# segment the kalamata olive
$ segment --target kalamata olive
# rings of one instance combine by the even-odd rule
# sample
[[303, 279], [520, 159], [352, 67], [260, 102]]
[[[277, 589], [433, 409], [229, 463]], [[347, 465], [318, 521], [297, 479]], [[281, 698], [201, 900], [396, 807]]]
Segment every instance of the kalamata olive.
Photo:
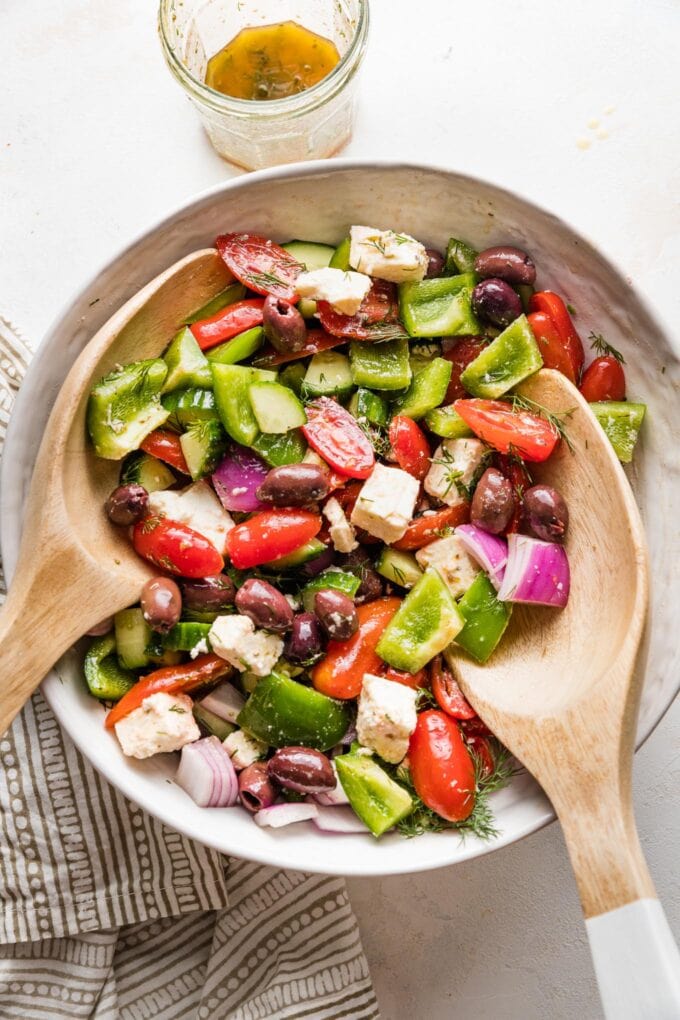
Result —
[[569, 520], [569, 514], [567, 505], [561, 494], [552, 487], [538, 484], [529, 488], [524, 492], [523, 501], [524, 519], [531, 530], [540, 539], [551, 542], [559, 542], [563, 541], [567, 531]]
[[428, 264], [426, 272], [426, 278], [432, 278], [437, 277], [441, 274], [445, 264], [445, 258], [439, 251], [430, 248], [426, 248], [426, 252], [428, 259]]
[[327, 546], [321, 553], [301, 566], [300, 573], [306, 577], [313, 577], [330, 567], [334, 563], [335, 557], [335, 549], [331, 546]]
[[521, 285], [533, 285], [536, 278], [536, 268], [534, 262], [528, 254], [520, 249], [510, 246], [495, 246], [480, 252], [475, 261], [475, 271], [483, 278], [499, 278], [510, 284]]
[[269, 776], [267, 762], [258, 761], [248, 766], [239, 773], [238, 778], [239, 792], [241, 803], [246, 809], [252, 813], [271, 806], [276, 799], [277, 791]]
[[301, 313], [291, 302], [270, 294], [265, 301], [263, 309], [263, 327], [265, 335], [271, 344], [278, 350], [282, 352], [301, 350], [305, 345], [307, 337], [307, 328]]
[[280, 466], [270, 470], [256, 492], [257, 498], [263, 502], [280, 507], [289, 507], [304, 506], [324, 498], [329, 492], [328, 474], [319, 465], [308, 463], [298, 463]]
[[472, 303], [475, 313], [489, 322], [500, 327], [506, 327], [523, 312], [519, 296], [508, 283], [498, 278], [490, 278], [481, 281], [474, 288], [472, 292]]
[[170, 578], [162, 577], [156, 577], [146, 582], [141, 593], [140, 602], [144, 618], [154, 632], [167, 633], [180, 619], [182, 608], [182, 598], [180, 590], [176, 582]]
[[99, 637], [109, 633], [113, 629], [114, 625], [113, 617], [108, 617], [86, 632], [86, 636], [93, 637]]
[[360, 578], [360, 585], [354, 597], [355, 603], [359, 604], [376, 599], [383, 594], [384, 586], [383, 579], [373, 568], [371, 557], [365, 548], [360, 546], [342, 558], [343, 567]]
[[278, 633], [282, 633], [291, 628], [293, 621], [293, 610], [283, 594], [271, 584], [264, 580], [256, 578], [249, 578], [241, 587], [236, 594], [235, 603], [239, 613], [249, 617], [256, 626]]
[[317, 592], [314, 599], [314, 610], [325, 632], [330, 639], [340, 641], [347, 641], [358, 629], [358, 618], [355, 606], [351, 599], [340, 591], [328, 588]]
[[105, 509], [110, 520], [115, 524], [122, 526], [128, 526], [140, 520], [145, 514], [148, 502], [148, 492], [143, 486], [136, 484], [128, 484], [117, 487], [111, 494], [106, 502]]
[[329, 759], [321, 752], [312, 748], [292, 746], [278, 749], [267, 763], [268, 775], [282, 787], [306, 794], [326, 792], [335, 788], [337, 780]]
[[471, 503], [470, 512], [471, 523], [492, 534], [497, 535], [505, 531], [515, 511], [516, 505], [515, 494], [510, 480], [498, 470], [494, 468], [488, 468], [481, 477], [475, 489]]
[[323, 638], [321, 626], [318, 619], [314, 613], [299, 613], [294, 618], [292, 628], [284, 647], [284, 656], [292, 662], [303, 663], [313, 662], [323, 652]]
[[233, 605], [237, 587], [227, 574], [218, 574], [199, 579], [182, 579], [181, 586], [184, 607], [193, 612], [219, 612]]

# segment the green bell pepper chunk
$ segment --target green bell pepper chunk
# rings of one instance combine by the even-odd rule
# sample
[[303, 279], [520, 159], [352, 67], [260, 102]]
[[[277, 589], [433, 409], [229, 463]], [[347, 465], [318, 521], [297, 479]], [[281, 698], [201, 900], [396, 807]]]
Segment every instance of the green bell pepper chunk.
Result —
[[407, 391], [393, 404], [393, 413], [410, 417], [417, 420], [423, 417], [430, 411], [442, 403], [445, 397], [452, 371], [452, 363], [442, 358], [435, 358], [414, 377]]
[[212, 387], [212, 377], [207, 359], [201, 350], [189, 327], [184, 327], [174, 338], [164, 356], [164, 360], [168, 368], [168, 372], [163, 387], [164, 394], [182, 388], [192, 387], [207, 388]]
[[87, 427], [98, 456], [107, 459], [118, 460], [139, 447], [148, 434], [165, 423], [170, 413], [161, 404], [160, 395], [167, 373], [167, 367], [163, 359], [150, 359], [131, 363], [119, 370], [111, 372], [96, 383], [90, 394], [87, 411]]
[[370, 756], [351, 752], [334, 759], [341, 785], [349, 800], [351, 806], [360, 819], [365, 823], [374, 836], [378, 837], [393, 827], [413, 810], [413, 801], [408, 791], [394, 781], [380, 765]]
[[471, 293], [475, 283], [474, 274], [464, 273], [457, 276], [426, 279], [419, 282], [407, 282], [399, 285], [400, 317], [410, 336], [419, 337], [433, 337], [459, 335], [473, 335], [481, 333], [481, 325], [472, 311]]
[[646, 405], [641, 403], [608, 401], [591, 403], [590, 407], [606, 434], [612, 445], [617, 456], [622, 463], [631, 463], [635, 446], [639, 437], [639, 432], [646, 413]]
[[350, 343], [350, 360], [352, 380], [355, 385], [377, 390], [399, 390], [408, 386], [412, 376], [409, 360], [409, 345], [407, 339], [397, 339], [376, 344], [354, 342]]
[[433, 409], [425, 415], [425, 423], [428, 429], [434, 434], [444, 438], [462, 438], [474, 435], [472, 431], [463, 420], [455, 409], [453, 404]]
[[460, 377], [461, 383], [469, 393], [476, 397], [496, 400], [513, 387], [539, 370], [544, 363], [527, 317], [523, 313], [515, 320], [465, 368]]
[[365, 419], [369, 424], [386, 427], [389, 420], [389, 411], [387, 403], [383, 397], [364, 388], [359, 388], [352, 396], [348, 406], [350, 413], [357, 419]]
[[132, 673], [120, 667], [115, 653], [116, 647], [115, 637], [111, 633], [94, 641], [90, 646], [85, 656], [84, 665], [84, 674], [90, 693], [98, 699], [108, 701], [117, 701], [137, 682], [138, 677]]
[[392, 667], [416, 674], [436, 655], [443, 651], [463, 627], [464, 621], [450, 592], [436, 570], [429, 568], [411, 590], [384, 631], [376, 649], [378, 655]]
[[231, 304], [243, 299], [246, 293], [246, 287], [239, 283], [233, 283], [225, 288], [225, 289], [190, 316], [186, 321], [186, 325], [191, 325], [196, 322], [209, 318], [214, 315], [219, 311]]
[[207, 352], [206, 357], [209, 363], [234, 364], [245, 360], [257, 351], [264, 344], [264, 332], [262, 326], [256, 326], [211, 349]]
[[288, 432], [280, 434], [274, 433], [260, 433], [250, 445], [272, 468], [293, 463], [299, 463], [304, 457], [307, 450], [307, 444], [300, 429], [293, 429]]
[[478, 254], [476, 250], [461, 240], [454, 238], [450, 238], [447, 246], [445, 258], [445, 272], [448, 274], [457, 274], [469, 272], [474, 272], [475, 261]]
[[346, 705], [285, 676], [274, 673], [260, 680], [237, 718], [237, 724], [253, 736], [272, 747], [295, 745], [312, 747], [324, 751], [334, 746], [341, 740], [349, 725], [350, 713]]
[[306, 584], [301, 593], [302, 602], [306, 612], [313, 612], [315, 595], [321, 590], [332, 589], [353, 598], [361, 584], [361, 579], [354, 574], [337, 569], [329, 569], [316, 576]]
[[[481, 571], [458, 602], [458, 609], [465, 622], [463, 627], [456, 636], [454, 644], [461, 647], [481, 663], [486, 662], [497, 646], [509, 622], [512, 604], [500, 602], [497, 597], [496, 590], [486, 574]], [[450, 646], [445, 655], [453, 654], [454, 646]]]
[[249, 388], [252, 383], [259, 381], [273, 381], [277, 378], [275, 372], [244, 366], [211, 362], [215, 396], [219, 415], [226, 431], [236, 442], [248, 446], [252, 445], [260, 431], [250, 403]]

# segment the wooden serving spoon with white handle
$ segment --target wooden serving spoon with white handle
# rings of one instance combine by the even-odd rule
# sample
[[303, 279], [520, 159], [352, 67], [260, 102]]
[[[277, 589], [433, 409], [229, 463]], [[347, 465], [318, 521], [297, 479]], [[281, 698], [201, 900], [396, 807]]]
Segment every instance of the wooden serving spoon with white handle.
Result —
[[531, 466], [535, 481], [553, 485], [565, 497], [571, 516], [567, 545], [573, 586], [565, 610], [515, 607], [509, 630], [489, 665], [481, 666], [461, 657], [456, 659], [461, 687], [483, 720], [542, 785], [560, 819], [580, 894], [601, 997], [608, 1020], [678, 1020], [680, 1016], [680, 956], [644, 860], [633, 817], [631, 775], [640, 686], [634, 667], [644, 627], [648, 599], [647, 552], [641, 520], [627, 479], [605, 435], [583, 398], [562, 374], [543, 369], [520, 387], [521, 393], [552, 412], [573, 411], [564, 421], [574, 452], [564, 442], [547, 464]]
[[86, 430], [86, 407], [92, 384], [119, 364], [158, 356], [191, 313], [201, 307], [234, 280], [214, 248], [191, 254], [154, 279], [116, 312], [85, 347], [66, 378], [47, 423], [36, 462], [27, 503], [16, 572], [0, 617], [0, 645], [2, 657], [2, 693], [0, 697], [0, 735], [6, 731], [12, 720], [58, 658], [88, 629], [139, 599], [141, 588], [154, 571], [135, 553], [124, 529], [114, 528], [104, 513], [104, 502], [118, 483], [120, 463], [95, 458]]

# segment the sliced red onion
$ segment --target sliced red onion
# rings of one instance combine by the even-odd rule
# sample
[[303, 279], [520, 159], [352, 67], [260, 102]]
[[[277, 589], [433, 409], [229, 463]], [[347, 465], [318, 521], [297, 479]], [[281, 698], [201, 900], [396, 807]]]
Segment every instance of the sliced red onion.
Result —
[[113, 617], [108, 617], [86, 632], [86, 636], [91, 637], [99, 637], [108, 634], [113, 629], [114, 625]]
[[235, 723], [239, 714], [245, 703], [245, 697], [229, 683], [225, 682], [219, 685], [202, 699], [198, 703], [210, 712], [227, 722]]
[[316, 818], [319, 810], [318, 806], [311, 802], [288, 802], [274, 805], [259, 811], [253, 816], [257, 826], [278, 828], [291, 824]]
[[511, 534], [508, 539], [508, 559], [502, 584], [498, 593], [499, 600], [517, 603], [526, 603], [564, 608], [568, 600], [570, 588], [570, 570], [566, 553], [562, 545], [543, 541], [523, 534]]
[[176, 783], [201, 807], [231, 807], [236, 803], [238, 792], [238, 781], [235, 769], [228, 754], [217, 737], [210, 736], [186, 745], [182, 748], [180, 763], [175, 779]]
[[226, 455], [212, 475], [212, 480], [215, 491], [223, 505], [228, 511], [248, 512], [262, 509], [266, 506], [258, 500], [255, 493], [268, 473], [269, 469], [262, 459], [249, 449], [233, 444], [229, 449]]
[[340, 806], [319, 806], [317, 815], [313, 819], [314, 824], [321, 830], [336, 833], [367, 833], [371, 831], [358, 817], [350, 807]]
[[487, 574], [498, 591], [502, 583], [508, 557], [508, 546], [506, 540], [490, 534], [473, 524], [466, 524], [455, 527], [455, 535], [460, 538], [461, 543], [470, 556], [475, 559]]
[[342, 787], [333, 761], [332, 766], [336, 779], [336, 786], [331, 790], [320, 793], [314, 795], [314, 799], [319, 805], [326, 806], [331, 806], [346, 805], [350, 803], [349, 800]]

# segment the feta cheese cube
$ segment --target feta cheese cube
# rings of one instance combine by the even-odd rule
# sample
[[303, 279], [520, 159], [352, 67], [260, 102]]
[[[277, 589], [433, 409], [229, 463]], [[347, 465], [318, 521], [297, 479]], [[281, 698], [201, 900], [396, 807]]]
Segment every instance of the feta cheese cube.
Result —
[[149, 494], [148, 507], [150, 513], [173, 520], [188, 526], [210, 541], [222, 555], [226, 550], [227, 534], [234, 526], [234, 522], [206, 480], [200, 480], [179, 491], [161, 490]]
[[468, 589], [481, 569], [468, 554], [457, 536], [452, 535], [432, 542], [415, 553], [416, 559], [424, 571], [429, 567], [435, 568], [455, 599]]
[[365, 674], [358, 704], [357, 724], [357, 734], [360, 743], [373, 750], [386, 761], [396, 764], [404, 758], [408, 750], [409, 738], [415, 729], [417, 720], [416, 705], [416, 691], [399, 683], [370, 674]]
[[351, 516], [351, 522], [388, 544], [396, 541], [403, 536], [412, 518], [419, 491], [419, 483], [412, 475], [398, 468], [387, 467], [378, 463], [369, 477], [363, 485]]
[[267, 745], [241, 730], [237, 730], [228, 735], [222, 744], [229, 754], [236, 769], [241, 770], [247, 767], [263, 757], [267, 751]]
[[213, 652], [223, 658], [240, 671], [248, 671], [258, 676], [267, 676], [282, 654], [284, 642], [280, 637], [255, 628], [251, 618], [238, 614], [218, 616], [212, 625], [208, 636]]
[[474, 479], [488, 451], [488, 447], [480, 440], [475, 438], [445, 439], [433, 454], [431, 466], [424, 480], [425, 491], [443, 503], [451, 507], [468, 502], [467, 488]]
[[160, 753], [175, 751], [181, 749], [184, 745], [200, 738], [200, 731], [193, 715], [191, 699], [185, 695], [173, 695], [163, 692], [158, 692], [144, 699], [141, 705], [115, 724], [115, 732], [125, 755], [141, 759]]
[[428, 256], [424, 246], [409, 235], [396, 233], [392, 230], [382, 231], [376, 228], [356, 225], [350, 229], [350, 251], [349, 260], [352, 267], [370, 276], [398, 283], [423, 280], [428, 267]]
[[191, 648], [189, 654], [191, 659], [196, 659], [200, 655], [209, 653], [209, 647], [206, 638], [203, 638]]
[[299, 274], [294, 286], [301, 297], [329, 302], [336, 312], [352, 316], [357, 312], [364, 298], [370, 290], [371, 284], [370, 278], [362, 273], [346, 271], [336, 268], [327, 267]]
[[348, 553], [358, 547], [354, 529], [348, 520], [339, 502], [335, 497], [331, 497], [324, 505], [323, 512], [329, 523], [329, 533], [335, 549], [341, 553]]

